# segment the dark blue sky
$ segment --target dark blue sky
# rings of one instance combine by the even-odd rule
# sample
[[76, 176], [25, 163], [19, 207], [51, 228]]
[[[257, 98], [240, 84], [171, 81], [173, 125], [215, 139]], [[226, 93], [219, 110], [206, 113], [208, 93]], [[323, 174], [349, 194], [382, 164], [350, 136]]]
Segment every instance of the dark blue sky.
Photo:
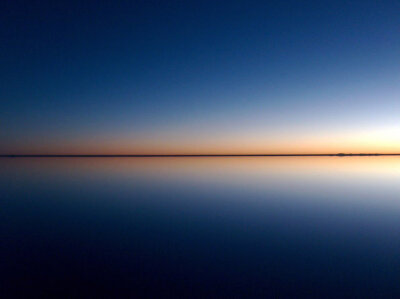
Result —
[[1, 152], [179, 152], [270, 151], [383, 150], [400, 150], [400, 127], [398, 119], [400, 112], [400, 2], [396, 1], [97, 1], [14, 1], [0, 2], [0, 31], [1, 37], [0, 60], [1, 98], [0, 122]]

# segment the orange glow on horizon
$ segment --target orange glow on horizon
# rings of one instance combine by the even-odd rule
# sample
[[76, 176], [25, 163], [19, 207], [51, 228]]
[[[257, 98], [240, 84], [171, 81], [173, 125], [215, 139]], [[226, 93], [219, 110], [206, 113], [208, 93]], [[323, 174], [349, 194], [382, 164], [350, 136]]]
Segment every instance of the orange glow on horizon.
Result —
[[400, 153], [400, 126], [355, 132], [345, 132], [325, 135], [313, 133], [298, 135], [291, 134], [273, 135], [266, 136], [259, 132], [255, 134], [232, 134], [208, 136], [193, 134], [190, 139], [187, 135], [169, 136], [164, 135], [143, 137], [121, 135], [110, 137], [99, 137], [90, 139], [70, 140], [55, 139], [22, 141], [1, 150], [0, 154], [108, 154], [112, 155], [147, 154], [267, 154], [309, 154], [364, 153]]

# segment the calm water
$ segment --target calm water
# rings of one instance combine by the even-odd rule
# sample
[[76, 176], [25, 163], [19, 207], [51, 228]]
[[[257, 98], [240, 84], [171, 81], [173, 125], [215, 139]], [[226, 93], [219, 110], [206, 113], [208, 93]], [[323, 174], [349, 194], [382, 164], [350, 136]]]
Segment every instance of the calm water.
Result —
[[140, 295], [144, 297], [262, 297], [373, 298], [395, 298], [400, 296], [400, 157], [339, 157], [239, 158], [4, 158], [0, 160], [1, 238], [0, 254], [2, 278], [0, 282], [3, 294], [77, 296], [106, 295]]

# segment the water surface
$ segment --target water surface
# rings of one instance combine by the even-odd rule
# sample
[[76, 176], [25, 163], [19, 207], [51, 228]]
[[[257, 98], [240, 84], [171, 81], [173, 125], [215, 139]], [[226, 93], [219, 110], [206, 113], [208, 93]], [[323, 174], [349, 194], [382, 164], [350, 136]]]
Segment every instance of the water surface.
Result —
[[394, 298], [400, 296], [400, 157], [223, 157], [165, 158], [0, 158], [1, 240], [0, 252], [3, 278], [1, 284], [3, 294], [51, 295], [56, 296], [134, 295], [146, 297], [267, 297], [368, 298]]

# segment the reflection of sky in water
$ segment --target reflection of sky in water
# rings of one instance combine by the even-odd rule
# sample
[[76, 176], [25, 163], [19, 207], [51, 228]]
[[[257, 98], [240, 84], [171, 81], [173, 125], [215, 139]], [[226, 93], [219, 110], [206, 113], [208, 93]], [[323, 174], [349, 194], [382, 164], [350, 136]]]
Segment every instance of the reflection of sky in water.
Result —
[[[400, 189], [400, 185], [396, 183], [400, 177], [400, 159], [396, 157], [353, 157], [349, 158], [325, 157], [281, 157], [277, 158], [265, 157], [238, 157], [211, 158], [204, 157], [200, 158], [133, 158], [49, 159], [27, 159], [3, 160], [3, 176], [8, 179], [25, 177], [31, 183], [35, 181], [39, 183], [44, 181], [59, 182], [63, 184], [82, 185], [101, 182], [103, 186], [110, 184], [118, 184], [126, 188], [136, 185], [138, 180], [153, 185], [164, 184], [178, 188], [188, 185], [192, 188], [203, 187], [214, 189], [222, 188], [226, 192], [237, 190], [253, 192], [273, 191], [298, 197], [305, 194], [327, 197], [334, 197], [335, 201], [341, 201], [346, 198], [335, 198], [339, 196], [352, 197], [352, 201], [360, 200], [361, 205], [370, 197], [386, 195], [378, 201], [380, 206], [391, 199], [397, 198], [397, 193]], [[397, 201], [391, 201], [395, 206]]]
[[[365, 284], [369, 284], [369, 291], [392, 295], [396, 288], [396, 279], [400, 273], [400, 237], [398, 230], [400, 223], [400, 170], [400, 159], [395, 157], [307, 158], [130, 158], [50, 159], [2, 159], [0, 175], [4, 187], [0, 191], [3, 201], [3, 210], [9, 247], [4, 253], [16, 258], [13, 253], [17, 248], [26, 257], [35, 257], [41, 262], [57, 259], [40, 246], [39, 239], [56, 251], [62, 250], [72, 257], [72, 264], [82, 258], [82, 252], [89, 252], [88, 263], [96, 268], [106, 265], [111, 273], [121, 271], [118, 265], [126, 264], [134, 277], [143, 276], [140, 284], [154, 283], [167, 272], [185, 288], [183, 277], [192, 277], [194, 284], [202, 282], [208, 285], [220, 279], [222, 288], [240, 281], [244, 289], [269, 285], [277, 290], [316, 290], [320, 293], [345, 292], [363, 293]], [[121, 273], [121, 285], [128, 277]], [[36, 248], [35, 255], [26, 248]], [[62, 253], [59, 258], [65, 262], [66, 258]], [[288, 288], [288, 279], [293, 283]]]

